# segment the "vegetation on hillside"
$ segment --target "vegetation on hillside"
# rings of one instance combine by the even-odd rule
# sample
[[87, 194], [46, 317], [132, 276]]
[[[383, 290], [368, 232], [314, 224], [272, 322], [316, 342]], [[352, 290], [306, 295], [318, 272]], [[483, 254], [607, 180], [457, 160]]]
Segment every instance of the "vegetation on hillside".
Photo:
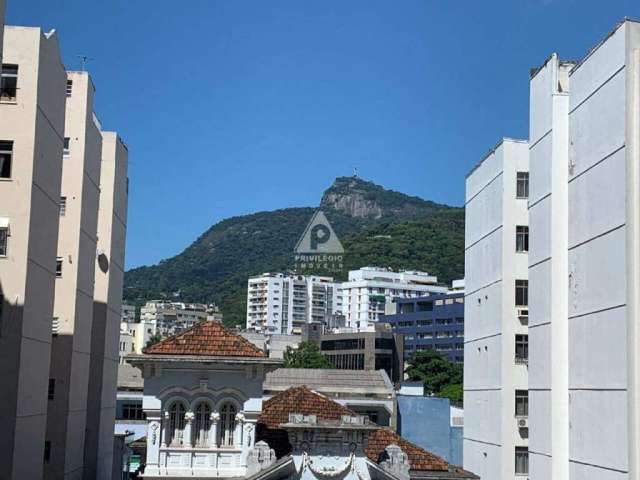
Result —
[[[154, 266], [136, 268], [125, 273], [125, 301], [139, 305], [152, 298], [162, 298], [186, 301], [218, 304], [224, 316], [224, 323], [229, 326], [244, 325], [246, 312], [246, 290], [248, 277], [270, 271], [291, 271], [294, 267], [294, 247], [314, 212], [315, 208], [291, 208], [230, 218], [215, 224], [183, 252]], [[342, 273], [315, 271], [306, 273], [329, 274], [340, 280], [346, 279], [348, 270], [370, 265], [386, 266], [396, 269], [411, 269], [427, 271], [447, 283], [456, 278], [462, 278], [464, 271], [464, 213], [462, 209], [438, 204], [384, 189], [374, 184], [351, 178], [341, 178], [323, 195], [322, 208], [345, 248], [344, 267]], [[343, 203], [352, 204], [365, 197], [377, 212], [383, 212], [381, 218], [353, 217]]]

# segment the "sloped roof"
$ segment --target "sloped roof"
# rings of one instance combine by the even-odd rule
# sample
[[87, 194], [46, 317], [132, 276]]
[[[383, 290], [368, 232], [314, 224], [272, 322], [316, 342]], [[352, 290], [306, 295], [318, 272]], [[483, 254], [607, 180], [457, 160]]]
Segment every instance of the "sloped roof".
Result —
[[407, 454], [412, 470], [444, 471], [448, 470], [449, 464], [443, 459], [423, 449], [404, 439], [388, 428], [381, 428], [369, 434], [368, 441], [368, 445], [365, 452], [370, 459], [377, 463], [385, 448], [391, 444], [397, 444]]
[[262, 411], [258, 418], [258, 422], [272, 429], [277, 429], [282, 424], [289, 422], [289, 414], [296, 413], [307, 415], [316, 415], [318, 419], [325, 420], [339, 420], [343, 415], [356, 416], [357, 414], [348, 408], [341, 405], [318, 393], [311, 390], [303, 385], [297, 387], [293, 387], [272, 397], [263, 403]]
[[242, 337], [230, 331], [218, 322], [205, 320], [182, 332], [167, 338], [143, 350], [144, 355], [176, 355], [242, 357], [266, 357], [264, 352]]

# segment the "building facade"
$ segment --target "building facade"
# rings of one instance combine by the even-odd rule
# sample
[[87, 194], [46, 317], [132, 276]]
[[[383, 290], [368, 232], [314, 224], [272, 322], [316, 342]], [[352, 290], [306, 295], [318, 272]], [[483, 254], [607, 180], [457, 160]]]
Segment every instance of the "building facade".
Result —
[[6, 26], [4, 32], [0, 94], [0, 233], [0, 375], [3, 380], [0, 389], [0, 402], [3, 406], [0, 416], [0, 428], [7, 433], [9, 439], [0, 450], [0, 478], [41, 478], [48, 451], [45, 439], [54, 294], [56, 278], [56, 251], [59, 223], [59, 206], [65, 121], [65, 93], [66, 75], [61, 61], [57, 36], [54, 32], [46, 33], [38, 28]]
[[255, 446], [256, 422], [262, 407], [262, 385], [266, 372], [281, 365], [281, 360], [271, 359], [247, 340], [229, 331], [217, 322], [203, 321], [190, 329], [147, 348], [142, 355], [128, 357], [128, 361], [143, 372], [144, 384], [143, 408], [148, 424], [146, 469], [144, 473], [146, 477], [242, 477], [246, 475], [249, 452]]
[[209, 305], [193, 303], [173, 302], [169, 302], [165, 300], [153, 300], [146, 302], [145, 306], [141, 307], [140, 322], [145, 323], [149, 326], [154, 329], [154, 333], [164, 337], [170, 336], [192, 327], [201, 321], [209, 319], [211, 320], [222, 321], [222, 316], [215, 305]]
[[464, 394], [465, 416], [463, 450], [464, 466], [484, 478], [505, 479], [528, 475], [528, 430], [525, 418], [528, 412], [528, 238], [529, 146], [526, 141], [504, 139], [469, 173], [466, 183], [465, 270], [465, 345]]
[[369, 331], [349, 331], [351, 330], [326, 332], [321, 335], [319, 344], [321, 353], [325, 355], [336, 369], [355, 370], [385, 370], [393, 382], [402, 381], [404, 368], [403, 336], [394, 334], [386, 324], [381, 324]]
[[342, 299], [339, 283], [335, 283], [331, 277], [293, 275], [281, 273], [266, 273], [260, 276], [252, 277], [248, 280], [246, 328], [257, 332], [283, 334], [302, 333], [302, 325], [313, 322], [330, 323], [331, 319], [342, 312]]
[[[95, 274], [102, 137], [98, 124], [94, 121], [93, 100], [95, 89], [87, 72], [67, 72], [65, 132], [60, 203], [60, 223], [56, 264], [56, 278], [54, 316], [56, 320], [51, 353], [50, 382], [54, 393], [48, 402], [47, 434], [51, 455], [50, 460], [45, 466], [45, 478], [81, 478], [82, 474], [90, 368], [91, 336], [93, 315], [94, 279]], [[73, 443], [81, 448], [66, 448]]]
[[403, 334], [404, 340], [404, 357], [406, 362], [415, 352], [423, 350], [436, 350], [453, 362], [462, 363], [464, 359], [464, 292], [446, 294], [436, 294], [426, 297], [420, 297], [404, 299], [400, 298], [394, 299], [397, 313], [389, 315], [380, 315], [379, 322], [388, 323], [395, 333]]
[[348, 281], [341, 284], [343, 311], [347, 327], [360, 330], [371, 329], [385, 311], [385, 306], [393, 301], [395, 297], [408, 298], [428, 295], [434, 293], [447, 293], [447, 288], [437, 284], [437, 277], [421, 272], [408, 271], [400, 272], [394, 272], [387, 269], [374, 267], [366, 267], [349, 272]]
[[532, 285], [530, 332], [532, 342], [530, 383], [531, 399], [530, 477], [534, 479], [553, 478], [586, 479], [631, 479], [640, 476], [640, 427], [638, 387], [640, 383], [638, 314], [640, 299], [640, 229], [638, 223], [640, 206], [640, 22], [624, 20], [580, 62], [564, 62], [554, 55], [533, 75], [531, 82], [531, 185], [530, 214], [532, 229], [532, 248], [529, 268]]
[[114, 132], [102, 132], [102, 138], [99, 209], [98, 214], [96, 264], [94, 282], [94, 301], [91, 343], [90, 373], [84, 458], [85, 462], [84, 479], [109, 479], [113, 472], [113, 465], [119, 466], [117, 453], [114, 449], [112, 436], [115, 411], [115, 398], [118, 357], [119, 328], [124, 277], [125, 248], [128, 212], [128, 149], [120, 137]]

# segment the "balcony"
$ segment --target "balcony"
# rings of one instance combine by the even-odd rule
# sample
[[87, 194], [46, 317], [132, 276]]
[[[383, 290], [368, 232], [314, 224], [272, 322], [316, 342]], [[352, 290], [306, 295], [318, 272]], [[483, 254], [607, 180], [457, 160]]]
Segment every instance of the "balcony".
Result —
[[149, 476], [170, 476], [207, 477], [240, 477], [245, 475], [247, 467], [242, 465], [241, 460], [242, 449], [238, 448], [206, 448], [184, 447], [165, 447], [160, 449], [160, 460], [157, 469], [152, 467], [152, 471], [144, 473]]

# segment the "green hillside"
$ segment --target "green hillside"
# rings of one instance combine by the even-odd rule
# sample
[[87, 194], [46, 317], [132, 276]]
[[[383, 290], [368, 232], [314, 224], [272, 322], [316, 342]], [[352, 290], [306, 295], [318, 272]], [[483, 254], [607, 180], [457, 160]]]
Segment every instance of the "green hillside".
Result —
[[[290, 208], [230, 218], [215, 224], [181, 253], [156, 265], [137, 268], [126, 272], [124, 296], [129, 303], [141, 303], [150, 298], [166, 298], [197, 302], [216, 302], [221, 308], [227, 325], [244, 324], [245, 316], [247, 277], [270, 271], [284, 271], [293, 269], [293, 249], [316, 208]], [[422, 270], [437, 275], [443, 283], [464, 276], [464, 210], [405, 195], [356, 178], [341, 177], [322, 196], [321, 207], [345, 247], [345, 269], [336, 278], [345, 279], [348, 270], [368, 265], [387, 266], [394, 268]]]

